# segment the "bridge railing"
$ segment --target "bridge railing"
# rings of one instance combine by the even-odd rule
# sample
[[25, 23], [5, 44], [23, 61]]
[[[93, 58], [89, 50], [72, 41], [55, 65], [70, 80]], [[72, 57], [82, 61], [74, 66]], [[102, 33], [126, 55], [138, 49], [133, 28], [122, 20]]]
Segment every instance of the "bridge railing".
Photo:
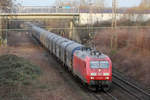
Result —
[[18, 6], [6, 9], [2, 9], [5, 7], [0, 7], [0, 13], [79, 13], [79, 8], [63, 8], [49, 7], [35, 7], [37, 6], [33, 7], [16, 7]]
[[44, 6], [21, 6], [11, 7], [13, 8], [8, 7], [8, 9], [3, 9], [6, 8], [1, 6], [0, 9], [0, 13], [6, 13], [4, 12], [9, 13], [7, 12], [12, 13], [91, 13], [89, 12], [96, 13], [100, 13], [104, 12], [104, 9], [100, 8], [91, 8], [93, 9], [88, 8], [72, 7], [58, 7], [52, 6], [54, 7]]
[[12, 11], [12, 13], [79, 13], [78, 9], [71, 9], [57, 8], [47, 8], [49, 9], [42, 8], [44, 9], [40, 8], [34, 9], [30, 8], [32, 9], [28, 9], [24, 8], [26, 9], [20, 9], [17, 11]]

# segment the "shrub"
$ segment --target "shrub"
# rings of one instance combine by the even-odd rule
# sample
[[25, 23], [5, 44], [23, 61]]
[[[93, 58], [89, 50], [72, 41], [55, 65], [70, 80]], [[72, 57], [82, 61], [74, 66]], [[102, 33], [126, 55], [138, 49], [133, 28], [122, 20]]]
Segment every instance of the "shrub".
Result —
[[0, 85], [15, 85], [19, 84], [23, 85], [25, 83], [26, 85], [26, 83], [31, 81], [32, 80], [36, 79], [41, 73], [40, 68], [35, 65], [31, 64], [30, 62], [25, 59], [21, 57], [18, 57], [14, 55], [8, 54], [10, 55], [4, 55], [0, 56]]

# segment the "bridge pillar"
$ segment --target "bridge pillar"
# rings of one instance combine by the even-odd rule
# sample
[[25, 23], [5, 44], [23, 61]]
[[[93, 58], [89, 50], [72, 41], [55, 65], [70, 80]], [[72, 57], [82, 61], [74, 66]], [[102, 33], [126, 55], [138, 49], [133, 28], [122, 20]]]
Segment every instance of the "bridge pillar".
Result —
[[69, 38], [72, 39], [73, 39], [73, 21], [70, 21], [70, 27]]
[[72, 21], [74, 20], [70, 21], [70, 26], [69, 39], [76, 41], [80, 43], [81, 43], [80, 36], [78, 32], [78, 28], [76, 26], [74, 21]]
[[7, 24], [8, 21], [7, 16], [2, 17], [1, 15], [0, 18], [0, 46], [7, 46], [7, 27], [8, 29]]
[[0, 15], [0, 47], [2, 44], [2, 17]]

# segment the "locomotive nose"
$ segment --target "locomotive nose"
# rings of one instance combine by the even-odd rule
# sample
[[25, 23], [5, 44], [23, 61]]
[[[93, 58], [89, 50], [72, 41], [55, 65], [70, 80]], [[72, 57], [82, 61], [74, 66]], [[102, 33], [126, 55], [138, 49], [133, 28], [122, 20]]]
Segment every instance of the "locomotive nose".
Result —
[[90, 80], [111, 80], [112, 79], [111, 75], [112, 77], [112, 73], [110, 72], [112, 72], [111, 67], [112, 69], [111, 64], [112, 63], [108, 61], [110, 60], [106, 60], [99, 59], [95, 60], [91, 60], [89, 65], [91, 66], [89, 66], [90, 70], [89, 77], [90, 75], [89, 79], [90, 77]]

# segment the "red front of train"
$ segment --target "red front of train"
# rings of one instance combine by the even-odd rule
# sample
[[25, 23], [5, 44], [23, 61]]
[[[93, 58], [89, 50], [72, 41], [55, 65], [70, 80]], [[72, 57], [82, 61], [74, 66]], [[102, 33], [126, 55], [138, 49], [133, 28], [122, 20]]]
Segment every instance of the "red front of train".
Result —
[[89, 53], [82, 53], [76, 52], [75, 54], [74, 52], [73, 65], [73, 73], [76, 75], [83, 81], [89, 85], [100, 85], [98, 86], [110, 85], [112, 81], [112, 63], [109, 57], [105, 55], [102, 55], [102, 54], [98, 56], [96, 55], [97, 56], [89, 55], [85, 55]]

